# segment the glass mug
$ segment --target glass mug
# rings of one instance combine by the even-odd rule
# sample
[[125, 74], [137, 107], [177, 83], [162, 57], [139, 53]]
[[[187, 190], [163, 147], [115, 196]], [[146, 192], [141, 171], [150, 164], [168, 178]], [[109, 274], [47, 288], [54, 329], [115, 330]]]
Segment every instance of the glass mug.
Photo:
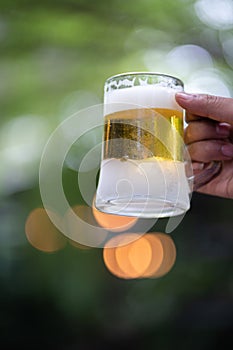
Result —
[[219, 173], [221, 166], [220, 162], [209, 163], [199, 174], [193, 175], [191, 162], [183, 140], [183, 118], [184, 110], [175, 102], [175, 94], [184, 90], [183, 82], [179, 79], [168, 75], [153, 73], [126, 73], [112, 76], [106, 81], [104, 89], [104, 132], [99, 180], [96, 193], [95, 204], [97, 209], [106, 213], [149, 218], [169, 217], [184, 214], [190, 207], [190, 198], [192, 191], [206, 183]]

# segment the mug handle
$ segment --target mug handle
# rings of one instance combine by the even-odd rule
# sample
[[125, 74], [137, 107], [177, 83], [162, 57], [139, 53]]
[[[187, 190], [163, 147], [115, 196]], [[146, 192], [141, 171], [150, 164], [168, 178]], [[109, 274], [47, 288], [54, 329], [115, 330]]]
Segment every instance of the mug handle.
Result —
[[195, 191], [199, 189], [201, 187], [205, 185], [212, 180], [217, 176], [218, 176], [222, 169], [222, 162], [220, 161], [213, 161], [209, 163], [206, 163], [206, 165], [203, 170], [196, 174], [188, 178], [190, 184], [192, 181], [193, 187], [193, 191]]

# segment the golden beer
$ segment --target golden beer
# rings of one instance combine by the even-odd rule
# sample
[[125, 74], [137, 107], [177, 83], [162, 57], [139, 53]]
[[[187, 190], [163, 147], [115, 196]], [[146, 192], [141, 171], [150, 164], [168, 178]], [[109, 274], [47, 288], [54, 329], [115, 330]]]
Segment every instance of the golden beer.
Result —
[[[182, 111], [163, 108], [152, 108], [150, 109], [144, 108], [142, 109], [132, 109], [113, 113], [105, 116], [104, 139], [104, 150], [103, 155], [104, 159], [111, 158], [115, 158], [124, 160], [131, 159], [137, 160], [155, 157], [158, 159], [183, 161], [183, 144], [182, 140], [183, 134], [183, 120]], [[161, 133], [161, 118], [165, 118], [167, 122], [166, 129], [165, 127]]]

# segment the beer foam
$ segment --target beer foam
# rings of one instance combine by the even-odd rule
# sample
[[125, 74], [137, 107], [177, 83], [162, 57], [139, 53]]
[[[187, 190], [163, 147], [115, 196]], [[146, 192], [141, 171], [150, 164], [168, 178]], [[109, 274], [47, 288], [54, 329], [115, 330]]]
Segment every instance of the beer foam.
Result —
[[182, 88], [178, 86], [176, 89], [159, 85], [142, 85], [126, 88], [122, 88], [109, 91], [105, 93], [105, 97], [104, 102], [105, 106], [104, 111], [104, 115], [110, 114], [116, 112], [128, 109], [151, 108], [163, 108], [177, 110], [181, 111], [183, 109], [175, 102], [175, 93], [182, 91]]

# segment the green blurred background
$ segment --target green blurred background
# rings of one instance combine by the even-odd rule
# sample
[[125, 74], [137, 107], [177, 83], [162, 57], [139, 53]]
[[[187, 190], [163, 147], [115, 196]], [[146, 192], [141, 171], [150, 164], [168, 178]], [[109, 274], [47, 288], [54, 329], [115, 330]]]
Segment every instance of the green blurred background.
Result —
[[[76, 111], [102, 102], [104, 81], [111, 75], [128, 71], [156, 71], [175, 75], [183, 80], [187, 91], [205, 92], [229, 97], [233, 95], [233, 0], [101, 0], [97, 1], [85, 0], [0, 0], [0, 102], [1, 106], [0, 137], [0, 341], [2, 349], [21, 347], [68, 349], [101, 349], [105, 348], [166, 349], [221, 349], [233, 330], [233, 238], [232, 201], [194, 193], [192, 200], [192, 207], [176, 230], [171, 235], [177, 248], [177, 258], [174, 267], [167, 275], [157, 279], [121, 280], [111, 274], [103, 263], [102, 249], [78, 249], [68, 243], [63, 249], [52, 253], [40, 251], [30, 244], [25, 234], [25, 223], [29, 214], [37, 207], [42, 207], [38, 183], [38, 171], [41, 154], [49, 136], [56, 126]], [[74, 204], [83, 203], [79, 193], [73, 189], [77, 184], [77, 175], [71, 161], [64, 166], [64, 182], [70, 202]], [[154, 227], [154, 231], [164, 231], [164, 223], [160, 222]]]

